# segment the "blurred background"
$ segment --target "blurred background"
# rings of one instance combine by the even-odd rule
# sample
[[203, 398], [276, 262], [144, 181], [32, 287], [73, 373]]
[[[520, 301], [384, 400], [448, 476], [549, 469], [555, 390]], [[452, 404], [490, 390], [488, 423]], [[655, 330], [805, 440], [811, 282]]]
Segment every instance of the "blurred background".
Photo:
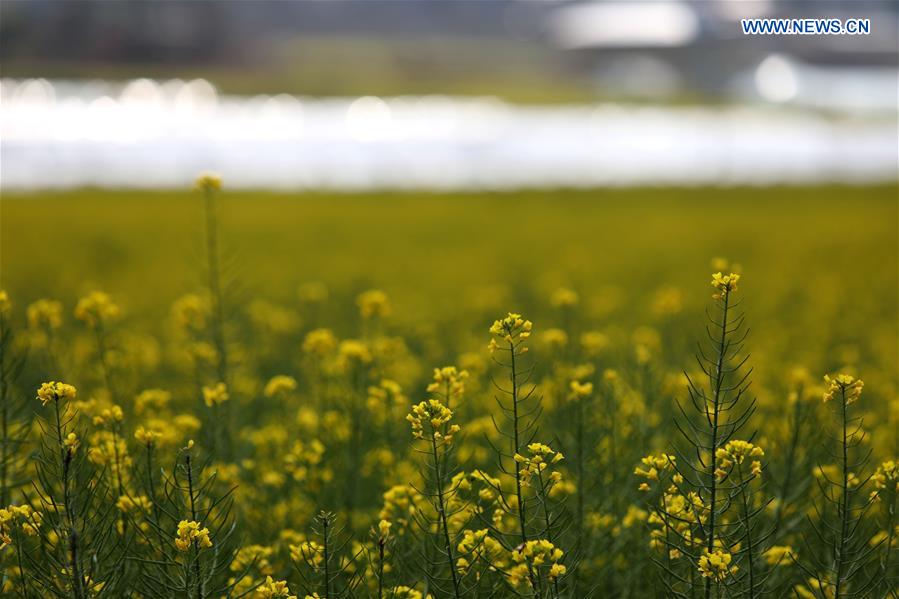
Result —
[[[439, 189], [458, 190], [593, 186], [892, 182], [896, 180], [899, 3], [854, 1], [710, 0], [695, 2], [452, 0], [390, 1], [123, 1], [4, 0], [0, 6], [0, 128], [3, 189], [20, 190], [82, 186], [169, 188], [188, 186], [199, 170], [223, 171], [230, 187], [293, 189]], [[868, 36], [743, 36], [741, 17], [869, 18], [873, 29]]]

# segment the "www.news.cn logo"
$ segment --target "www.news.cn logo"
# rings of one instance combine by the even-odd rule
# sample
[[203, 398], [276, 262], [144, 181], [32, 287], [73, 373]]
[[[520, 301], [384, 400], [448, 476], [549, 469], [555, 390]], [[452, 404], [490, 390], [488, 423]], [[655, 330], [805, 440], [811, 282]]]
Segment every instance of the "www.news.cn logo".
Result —
[[871, 27], [869, 19], [856, 18], [843, 20], [837, 18], [819, 19], [788, 19], [784, 18], [774, 19], [755, 19], [741, 19], [742, 30], [745, 35], [869, 35]]

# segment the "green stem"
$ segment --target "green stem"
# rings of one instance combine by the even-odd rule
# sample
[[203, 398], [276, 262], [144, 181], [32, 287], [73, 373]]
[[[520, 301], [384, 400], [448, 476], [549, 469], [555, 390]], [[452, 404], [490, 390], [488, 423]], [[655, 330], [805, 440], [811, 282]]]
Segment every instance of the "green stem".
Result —
[[[708, 474], [710, 497], [710, 507], [709, 524], [707, 532], [707, 549], [710, 554], [714, 548], [717, 507], [717, 478], [715, 474], [715, 455], [718, 443], [720, 404], [720, 398], [724, 377], [723, 371], [724, 365], [727, 329], [727, 322], [729, 303], [729, 289], [723, 293], [723, 301], [721, 331], [715, 373], [715, 381], [713, 401], [713, 418], [711, 435], [711, 457], [709, 461]], [[705, 599], [711, 599], [711, 578], [705, 578]]]
[[459, 583], [455, 567], [455, 560], [453, 552], [451, 539], [448, 526], [443, 489], [443, 475], [441, 467], [441, 460], [439, 455], [435, 436], [432, 431], [431, 438], [435, 469], [438, 504], [438, 516], [442, 529], [453, 586], [455, 599], [459, 599], [460, 595]]

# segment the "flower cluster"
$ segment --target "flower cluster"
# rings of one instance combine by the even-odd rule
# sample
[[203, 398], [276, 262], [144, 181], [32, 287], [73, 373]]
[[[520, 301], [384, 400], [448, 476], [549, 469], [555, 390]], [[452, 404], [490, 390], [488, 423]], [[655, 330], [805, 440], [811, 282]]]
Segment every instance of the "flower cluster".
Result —
[[188, 551], [193, 544], [198, 549], [204, 549], [213, 547], [208, 528], [201, 527], [200, 523], [193, 521], [183, 520], [179, 522], [177, 529], [177, 535], [175, 539], [175, 545], [178, 550], [184, 552]]
[[702, 577], [711, 579], [716, 582], [723, 582], [727, 577], [735, 574], [738, 570], [738, 566], [732, 564], [733, 558], [730, 553], [721, 549], [716, 549], [711, 552], [707, 551], [699, 558], [698, 565], [698, 569]]
[[519, 473], [521, 478], [522, 484], [529, 485], [532, 477], [536, 476], [540, 481], [541, 487], [545, 485], [547, 482], [551, 484], [561, 482], [562, 476], [560, 472], [554, 471], [549, 474], [545, 482], [543, 474], [550, 464], [555, 464], [564, 459], [563, 453], [555, 451], [548, 446], [540, 443], [535, 443], [528, 444], [527, 448], [530, 456], [526, 457], [520, 454], [515, 454], [514, 459], [519, 465]]
[[222, 177], [218, 173], [208, 172], [203, 172], [195, 179], [195, 189], [199, 191], [208, 192], [216, 192], [221, 190], [222, 186]]
[[832, 377], [829, 375], [825, 375], [824, 380], [826, 387], [823, 399], [824, 403], [833, 400], [838, 393], [845, 398], [846, 405], [850, 405], [856, 402], [860, 396], [864, 386], [864, 382], [848, 374], [839, 374]]
[[737, 285], [742, 275], [731, 273], [724, 276], [721, 272], [717, 272], [712, 275], [711, 285], [716, 289], [716, 292], [713, 296], [714, 299], [724, 299], [732, 292], [737, 291]]
[[91, 326], [97, 326], [114, 319], [119, 316], [119, 308], [112, 300], [108, 294], [100, 291], [93, 291], [86, 296], [80, 299], [76, 306], [74, 314], [77, 319], [82, 321]]
[[34, 511], [30, 506], [26, 505], [19, 506], [11, 505], [6, 508], [0, 508], [0, 550], [13, 543], [12, 534], [17, 525], [26, 536], [36, 536], [42, 523], [42, 517], [40, 512]]
[[[659, 481], [660, 472], [667, 471], [676, 471], [676, 456], [662, 453], [658, 455], [650, 454], [641, 459], [641, 463], [647, 468], [636, 467], [634, 473], [637, 476], [648, 479], [650, 481]], [[639, 488], [644, 491], [648, 491], [650, 487], [648, 483], [642, 482]]]
[[211, 407], [223, 404], [230, 399], [227, 387], [222, 381], [212, 386], [204, 386], [202, 390], [204, 402], [207, 407]]
[[45, 406], [52, 401], [57, 402], [61, 400], [71, 400], [75, 398], [77, 391], [74, 386], [62, 382], [50, 381], [52, 382], [43, 383], [37, 391], [37, 399]]
[[[406, 416], [406, 420], [410, 423], [414, 438], [421, 439], [433, 439], [440, 444], [451, 443], [453, 437], [461, 428], [454, 424], [443, 430], [453, 416], [453, 412], [440, 401], [435, 399], [430, 400], [423, 401], [413, 407], [411, 412]], [[429, 427], [426, 431], [425, 425]]]
[[380, 318], [389, 316], [391, 309], [387, 296], [382, 290], [369, 290], [364, 292], [357, 297], [357, 304], [361, 316], [365, 319]]
[[459, 370], [454, 366], [446, 366], [442, 368], [435, 368], [433, 375], [433, 382], [428, 385], [427, 392], [441, 395], [447, 403], [454, 403], [454, 400], [460, 399], [464, 393], [465, 389], [465, 381], [469, 378], [469, 373], [464, 370]]
[[[727, 477], [731, 469], [736, 465], [742, 465], [747, 458], [756, 458], [764, 456], [764, 451], [759, 447], [749, 442], [741, 440], [733, 440], [726, 443], [724, 447], [720, 447], [716, 450], [715, 454], [717, 462], [717, 467], [715, 472], [717, 479], [722, 480]], [[761, 462], [758, 460], [753, 460], [751, 466], [751, 474], [754, 476], [761, 476]]]
[[293, 377], [285, 375], [276, 375], [269, 380], [264, 389], [264, 395], [269, 398], [292, 392], [297, 389], [297, 381]]
[[267, 576], [265, 582], [254, 590], [253, 597], [257, 599], [297, 599], [297, 595], [292, 595], [286, 581], [274, 581], [271, 576]]
[[[531, 321], [523, 319], [520, 314], [508, 313], [507, 317], [495, 321], [488, 331], [494, 336], [487, 347], [492, 353], [501, 348], [496, 339], [501, 340], [512, 346], [513, 350], [530, 337], [532, 329], [532, 325]], [[522, 348], [521, 353], [527, 352], [527, 348]]]
[[872, 499], [879, 498], [884, 491], [891, 488], [897, 494], [899, 494], [899, 461], [892, 460], [888, 460], [881, 463], [871, 477], [871, 483], [875, 486], [871, 494]]
[[551, 580], [556, 580], [566, 573], [566, 566], [560, 563], [565, 553], [548, 540], [544, 539], [529, 540], [512, 553], [512, 559], [517, 565], [510, 570], [510, 580], [516, 586], [521, 586], [526, 583], [530, 585], [533, 581], [532, 573], [537, 573], [546, 569], [546, 576]]

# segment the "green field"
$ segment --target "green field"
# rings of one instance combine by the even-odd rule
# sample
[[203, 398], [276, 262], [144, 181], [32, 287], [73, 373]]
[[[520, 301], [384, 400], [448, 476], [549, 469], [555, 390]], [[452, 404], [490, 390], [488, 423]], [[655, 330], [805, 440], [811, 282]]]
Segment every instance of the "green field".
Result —
[[[221, 293], [210, 290], [205, 205], [201, 192], [79, 191], [4, 194], [0, 207], [0, 285], [13, 304], [4, 321], [15, 332], [0, 363], [22, 363], [3, 382], [4, 414], [22, 438], [4, 437], [3, 502], [30, 504], [45, 517], [39, 533], [0, 549], [4, 590], [32, 596], [264, 596], [266, 575], [288, 582], [293, 594], [335, 597], [566, 597], [663, 597], [665, 587], [692, 597], [801, 596], [834, 597], [827, 585], [841, 584], [840, 596], [888, 597], [899, 588], [889, 509], [893, 479], [867, 478], [899, 451], [899, 208], [896, 185], [753, 188], [562, 190], [492, 193], [279, 193], [230, 190], [215, 196]], [[761, 473], [730, 484], [727, 503], [708, 498], [710, 480], [700, 468], [678, 489], [639, 491], [635, 469], [644, 455], [676, 451], [681, 464], [695, 458], [678, 431], [676, 401], [688, 401], [684, 371], [706, 388], [694, 355], [699, 342], [714, 356], [705, 328], [721, 307], [708, 280], [720, 265], [741, 275], [735, 295], [744, 314], [751, 386], [740, 406], [756, 398], [756, 410], [733, 436], [765, 448]], [[515, 490], [514, 464], [505, 434], [512, 429], [493, 396], [507, 401], [508, 370], [490, 361], [488, 327], [511, 311], [534, 322], [522, 360], [530, 372], [544, 410], [521, 431], [561, 452], [558, 488]], [[38, 427], [34, 417], [53, 423], [52, 410], [34, 400], [34, 389], [50, 380], [64, 380], [79, 389], [66, 424], [81, 440], [74, 496], [100, 512], [73, 525], [48, 511], [46, 497], [62, 493], [56, 432]], [[822, 478], [818, 466], [840, 470], [839, 413], [822, 401], [824, 375], [840, 371], [865, 380], [864, 394], [850, 406], [868, 436], [856, 446], [849, 440], [855, 484]], [[407, 412], [433, 395], [450, 405], [461, 431], [446, 454], [413, 451]], [[200, 516], [189, 517], [183, 493], [162, 491], [174, 472], [183, 478], [186, 439], [196, 439], [197, 477], [219, 474], [202, 492]], [[668, 552], [659, 537], [660, 502], [688, 497], [692, 488], [719, 527], [704, 517], [669, 529]], [[852, 559], [813, 537], [813, 528], [841, 516], [846, 495], [854, 527]], [[464, 397], [425, 392], [434, 368], [452, 364], [469, 371]], [[74, 528], [83, 529], [85, 552], [72, 563], [96, 563], [92, 581], [75, 581], [59, 538]], [[121, 313], [75, 319], [75, 305], [94, 289], [107, 292]], [[210, 526], [212, 548], [192, 540], [186, 553], [172, 545], [181, 519]], [[550, 540], [564, 555], [539, 564], [515, 548], [523, 540]], [[458, 469], [472, 477], [477, 468], [496, 479], [497, 488], [479, 493], [450, 480]], [[738, 569], [707, 577], [706, 542], [731, 556]], [[150, 467], [134, 435], [139, 426], [162, 434], [152, 452], [167, 475]], [[26, 307], [42, 297], [61, 302], [59, 323], [26, 316]], [[102, 511], [122, 497], [145, 499], [165, 512], [136, 508]], [[327, 328], [341, 344], [310, 351], [310, 333]], [[226, 381], [229, 399], [205, 404], [201, 388]], [[341, 530], [332, 540], [321, 532], [320, 510], [332, 511]], [[410, 516], [389, 490], [416, 495], [419, 516]], [[265, 384], [278, 374], [292, 377], [293, 387], [267, 393]], [[472, 552], [469, 536], [480, 529], [497, 543]], [[170, 401], [155, 405], [141, 391], [158, 388], [170, 393]], [[333, 542], [329, 576], [324, 576], [320, 543]], [[591, 394], [572, 400], [571, 382], [594, 384]], [[235, 484], [232, 511], [214, 502]], [[103, 551], [110, 546], [133, 559], [117, 564]], [[441, 523], [436, 489], [446, 495], [448, 517]], [[41, 555], [52, 555], [54, 567], [33, 571]], [[798, 559], [768, 559], [787, 545]], [[753, 516], [749, 525], [739, 506], [744, 493]], [[82, 493], [88, 480], [102, 490], [89, 498]], [[22, 482], [39, 479], [45, 499]], [[114, 404], [123, 408], [123, 418], [103, 416]], [[383, 519], [391, 531], [369, 534]], [[390, 541], [380, 562], [378, 538]], [[878, 488], [881, 500], [861, 509]], [[720, 417], [733, 425], [738, 410]], [[739, 361], [725, 351], [724, 366]]]

